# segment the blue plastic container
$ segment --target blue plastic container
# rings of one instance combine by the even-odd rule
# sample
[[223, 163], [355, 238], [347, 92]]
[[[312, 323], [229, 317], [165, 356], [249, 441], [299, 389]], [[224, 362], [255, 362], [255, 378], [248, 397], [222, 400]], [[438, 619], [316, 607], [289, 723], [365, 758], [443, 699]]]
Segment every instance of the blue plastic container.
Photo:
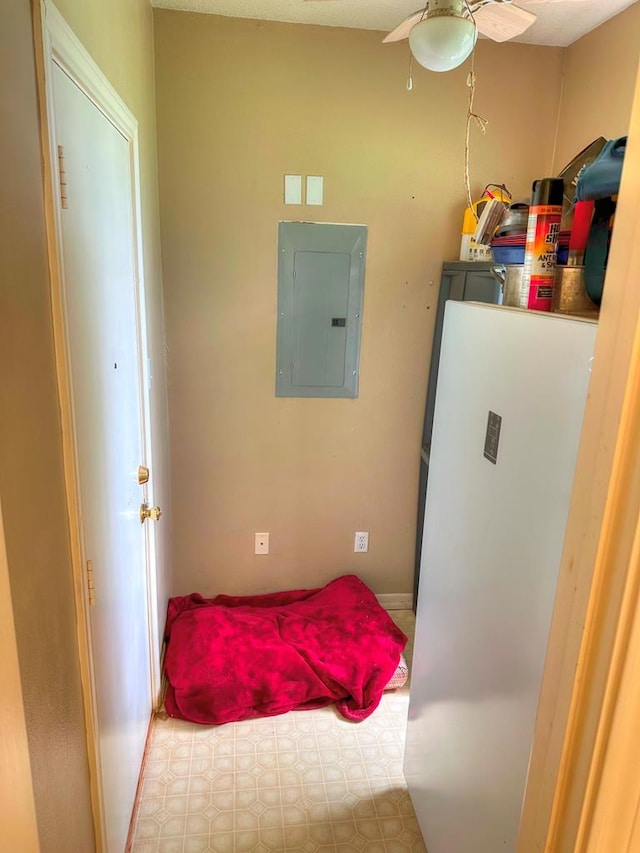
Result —
[[525, 247], [524, 243], [520, 245], [508, 246], [492, 246], [492, 254], [494, 263], [499, 263], [507, 265], [516, 265], [524, 263]]
[[[525, 244], [512, 246], [492, 246], [492, 252], [493, 262], [508, 265], [516, 265], [524, 263], [525, 249]], [[557, 257], [557, 265], [567, 265], [569, 251], [568, 246], [558, 248]]]

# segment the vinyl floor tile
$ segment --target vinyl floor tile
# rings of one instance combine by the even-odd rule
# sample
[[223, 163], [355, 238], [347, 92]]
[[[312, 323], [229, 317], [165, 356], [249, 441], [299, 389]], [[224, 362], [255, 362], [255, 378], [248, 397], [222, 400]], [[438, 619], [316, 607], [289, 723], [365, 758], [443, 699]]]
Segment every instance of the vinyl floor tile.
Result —
[[[198, 726], [172, 719], [154, 721], [151, 744], [134, 831], [132, 853], [368, 853], [426, 853], [402, 772], [404, 741], [409, 693], [408, 686], [384, 695], [378, 709], [368, 720], [355, 724], [340, 717], [333, 707], [219, 726]], [[394, 611], [391, 616], [409, 637], [406, 657], [410, 662], [415, 615], [410, 611]]]

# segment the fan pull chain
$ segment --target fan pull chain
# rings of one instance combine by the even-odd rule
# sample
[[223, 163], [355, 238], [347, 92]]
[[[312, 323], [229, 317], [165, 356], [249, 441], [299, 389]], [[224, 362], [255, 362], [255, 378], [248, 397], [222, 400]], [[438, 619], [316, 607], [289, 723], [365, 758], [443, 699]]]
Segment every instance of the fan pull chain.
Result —
[[464, 175], [468, 206], [472, 209], [477, 219], [473, 205], [470, 184], [470, 129], [472, 122], [485, 134], [488, 123], [488, 120], [474, 112], [473, 108], [475, 93], [476, 78], [475, 71], [475, 50], [471, 58], [471, 69], [467, 78], [467, 85], [469, 89], [469, 98], [466, 127], [465, 144], [465, 170]]

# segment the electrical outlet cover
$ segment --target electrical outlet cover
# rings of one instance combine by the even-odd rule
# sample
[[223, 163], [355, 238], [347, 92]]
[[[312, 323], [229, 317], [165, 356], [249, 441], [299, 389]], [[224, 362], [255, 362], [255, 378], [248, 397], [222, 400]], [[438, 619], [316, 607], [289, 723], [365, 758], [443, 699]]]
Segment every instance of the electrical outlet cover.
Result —
[[369, 544], [369, 532], [355, 532], [354, 547], [354, 552], [359, 553], [364, 553], [368, 552]]
[[258, 555], [269, 554], [269, 532], [264, 532], [262, 533], [255, 533], [255, 549], [254, 553]]

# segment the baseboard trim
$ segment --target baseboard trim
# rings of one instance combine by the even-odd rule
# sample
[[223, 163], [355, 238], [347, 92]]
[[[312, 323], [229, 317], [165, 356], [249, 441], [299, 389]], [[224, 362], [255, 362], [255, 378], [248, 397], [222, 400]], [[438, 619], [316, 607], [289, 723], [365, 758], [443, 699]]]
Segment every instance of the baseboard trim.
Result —
[[387, 610], [409, 610], [413, 608], [413, 593], [394, 593], [390, 594], [381, 594], [376, 596], [381, 606]]
[[150, 717], [141, 764], [131, 817], [125, 848], [125, 853], [132, 853], [135, 829], [139, 813], [140, 803], [142, 794], [143, 778], [149, 757], [154, 719], [153, 712]]

